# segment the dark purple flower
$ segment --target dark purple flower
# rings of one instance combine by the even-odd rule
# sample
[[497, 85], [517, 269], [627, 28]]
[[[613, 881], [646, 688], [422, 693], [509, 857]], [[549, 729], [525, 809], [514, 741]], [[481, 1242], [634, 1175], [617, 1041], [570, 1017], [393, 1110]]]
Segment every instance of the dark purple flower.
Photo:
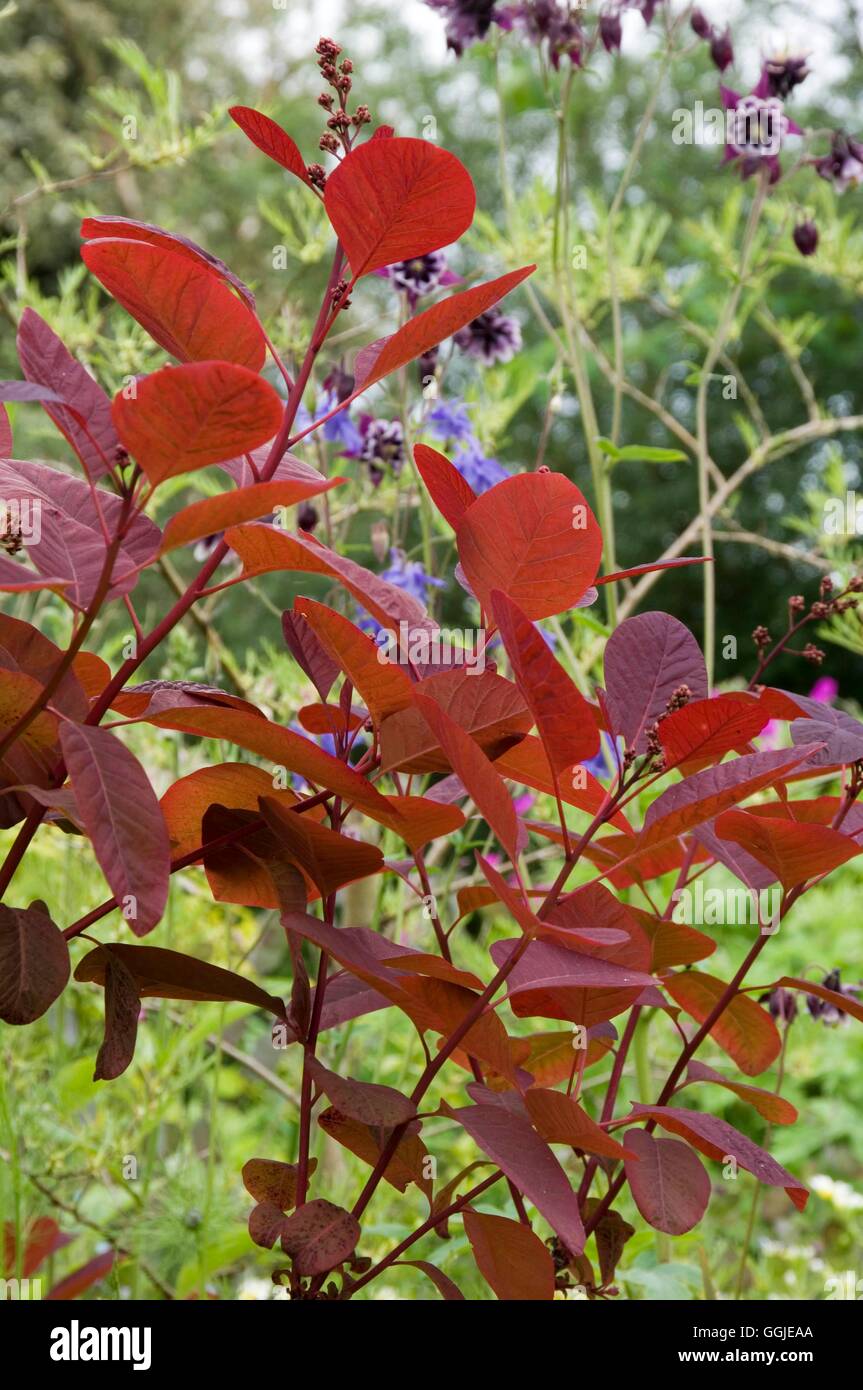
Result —
[[724, 72], [734, 61], [734, 52], [730, 29], [726, 27], [724, 31], [713, 30], [711, 34], [710, 47], [711, 58], [720, 72]]
[[636, 0], [635, 8], [638, 8], [647, 27], [651, 24], [661, 0]]
[[798, 57], [782, 56], [767, 59], [764, 65], [763, 73], [767, 81], [770, 95], [778, 97], [783, 100], [787, 99], [792, 90], [806, 79], [810, 73], [805, 56]]
[[813, 255], [817, 250], [819, 242], [819, 235], [817, 227], [810, 219], [797, 224], [793, 232], [793, 240], [800, 254], [806, 257]]
[[306, 532], [313, 532], [319, 521], [319, 515], [315, 507], [310, 502], [304, 502], [299, 506], [297, 514], [297, 523], [300, 530]]
[[517, 28], [526, 34], [529, 40], [538, 45], [546, 42], [550, 61], [554, 68], [559, 68], [561, 60], [566, 57], [574, 64], [579, 65], [584, 39], [583, 29], [568, 4], [560, 4], [555, 0], [522, 0], [522, 3], [509, 6], [497, 15], [497, 22], [504, 28]]
[[399, 420], [388, 421], [375, 419], [367, 416], [361, 422], [362, 445], [359, 456], [369, 467], [369, 472], [373, 482], [379, 484], [389, 468], [397, 476], [403, 467], [405, 459], [403, 426]]
[[483, 366], [490, 367], [495, 363], [509, 361], [522, 346], [521, 330], [517, 320], [504, 314], [494, 306], [476, 318], [454, 335], [454, 341], [463, 352], [481, 362]]
[[820, 176], [831, 182], [839, 194], [843, 193], [850, 187], [857, 187], [863, 180], [863, 144], [849, 137], [838, 130], [833, 136], [830, 154], [815, 161], [815, 167]]
[[601, 39], [605, 48], [609, 52], [620, 50], [622, 41], [622, 25], [620, 13], [616, 10], [605, 10], [600, 14], [599, 23], [599, 30]]
[[782, 102], [768, 94], [766, 80], [763, 76], [753, 92], [744, 96], [726, 87], [720, 89], [725, 110], [734, 114], [728, 119], [727, 141], [724, 159], [728, 162], [739, 160], [742, 176], [746, 178], [766, 167], [769, 171], [771, 184], [781, 177], [780, 152], [786, 134], [802, 134], [801, 129], [785, 115]]
[[424, 0], [428, 6], [445, 15], [447, 44], [458, 56], [472, 43], [484, 38], [496, 17], [496, 0]]
[[[813, 1019], [821, 1021], [831, 1026], [847, 1022], [848, 1014], [833, 1004], [814, 995], [807, 995], [807, 1006]], [[853, 999], [863, 993], [861, 986], [842, 985], [840, 971], [836, 969], [825, 976], [821, 984], [827, 989]]]
[[705, 40], [710, 39], [713, 33], [713, 27], [701, 10], [696, 8], [692, 14], [690, 22], [693, 32], [699, 37]]
[[447, 267], [446, 257], [442, 251], [434, 251], [405, 261], [399, 262], [389, 267], [390, 280], [399, 288], [406, 291], [412, 296], [417, 298], [428, 293], [437, 287]]
[[790, 1024], [797, 1017], [798, 1007], [796, 997], [792, 992], [780, 987], [760, 996], [758, 1002], [766, 1002], [770, 1013], [774, 1020]]

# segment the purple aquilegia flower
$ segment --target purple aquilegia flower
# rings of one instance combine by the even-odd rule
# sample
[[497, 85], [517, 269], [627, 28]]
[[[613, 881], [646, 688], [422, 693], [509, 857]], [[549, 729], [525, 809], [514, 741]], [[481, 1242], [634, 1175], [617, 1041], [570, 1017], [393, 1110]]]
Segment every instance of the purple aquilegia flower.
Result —
[[622, 40], [622, 23], [620, 13], [617, 9], [606, 9], [601, 12], [599, 18], [599, 31], [601, 40], [607, 52], [620, 51]]
[[461, 277], [449, 269], [445, 253], [439, 250], [393, 264], [378, 272], [383, 277], [389, 279], [396, 288], [406, 294], [410, 308], [415, 308], [420, 298], [441, 287], [447, 287], [461, 282]]
[[790, 56], [782, 55], [766, 59], [762, 73], [766, 79], [770, 95], [786, 100], [794, 88], [804, 82], [810, 73], [806, 56]]
[[394, 585], [426, 605], [430, 587], [441, 588], [446, 587], [445, 581], [429, 575], [421, 561], [410, 561], [403, 550], [393, 546], [390, 552], [390, 567], [381, 573], [381, 578]]
[[479, 495], [510, 476], [496, 459], [486, 457], [478, 440], [471, 438], [460, 446], [454, 454], [452, 462], [468, 483], [474, 492]]
[[[363, 447], [363, 439], [358, 427], [352, 419], [347, 408], [339, 411], [322, 426], [322, 435], [326, 441], [339, 444], [344, 452], [353, 455]], [[328, 414], [338, 403], [338, 398], [333, 392], [324, 390], [317, 398], [314, 418], [319, 419]]]
[[562, 58], [567, 58], [575, 65], [580, 64], [584, 38], [583, 30], [570, 5], [552, 0], [523, 0], [523, 3], [508, 6], [495, 17], [501, 28], [521, 30], [534, 44], [547, 44], [549, 58], [554, 68], [559, 68]]
[[[848, 1022], [849, 1015], [837, 1006], [814, 995], [807, 995], [807, 1006], [812, 1018], [831, 1026]], [[852, 999], [863, 994], [863, 986], [842, 985], [840, 971], [834, 968], [821, 982], [825, 988]]]
[[797, 999], [791, 991], [780, 987], [759, 996], [759, 1003], [766, 1002], [770, 1013], [774, 1020], [790, 1024], [796, 1018], [798, 1010]]
[[485, 37], [494, 21], [498, 18], [496, 0], [425, 0], [425, 4], [446, 16], [446, 33], [447, 45], [458, 56], [471, 44]]
[[357, 457], [368, 464], [371, 478], [375, 484], [380, 484], [388, 468], [398, 477], [405, 461], [403, 424], [397, 420], [387, 421], [365, 416], [361, 419], [360, 428], [362, 443]]
[[474, 439], [473, 430], [467, 408], [463, 402], [438, 400], [425, 417], [425, 425], [429, 433], [440, 442], [466, 443]]
[[509, 361], [522, 346], [521, 330], [517, 320], [493, 307], [477, 317], [454, 335], [454, 341], [463, 352], [479, 361], [486, 368], [496, 363]]
[[803, 131], [784, 114], [783, 104], [778, 98], [770, 96], [766, 77], [763, 73], [759, 84], [750, 94], [742, 95], [726, 87], [721, 88], [722, 100], [727, 112], [734, 113], [729, 118], [724, 162], [740, 161], [742, 177], [747, 178], [765, 168], [769, 170], [770, 182], [774, 183], [781, 177], [780, 153], [785, 136], [789, 134], [801, 135]]
[[830, 154], [814, 161], [814, 165], [819, 175], [833, 184], [837, 193], [842, 194], [850, 187], [857, 187], [863, 180], [863, 144], [849, 137], [842, 132], [836, 131], [833, 136]]

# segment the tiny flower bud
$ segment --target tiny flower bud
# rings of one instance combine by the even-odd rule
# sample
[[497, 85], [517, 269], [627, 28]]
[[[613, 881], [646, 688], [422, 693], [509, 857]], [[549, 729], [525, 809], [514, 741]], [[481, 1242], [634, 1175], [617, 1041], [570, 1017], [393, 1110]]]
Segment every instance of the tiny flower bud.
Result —
[[305, 532], [313, 532], [319, 521], [319, 515], [316, 509], [309, 502], [305, 502], [298, 508], [297, 517], [297, 522], [299, 529]]
[[713, 33], [713, 29], [711, 24], [701, 10], [697, 8], [693, 11], [690, 22], [692, 29], [697, 36], [705, 40], [710, 39]]
[[807, 258], [816, 252], [819, 242], [819, 232], [814, 222], [808, 220], [798, 224], [794, 229], [793, 234], [794, 243], [801, 255]]
[[710, 48], [711, 58], [718, 69], [723, 72], [734, 62], [734, 50], [729, 27], [723, 32], [714, 31], [711, 39]]

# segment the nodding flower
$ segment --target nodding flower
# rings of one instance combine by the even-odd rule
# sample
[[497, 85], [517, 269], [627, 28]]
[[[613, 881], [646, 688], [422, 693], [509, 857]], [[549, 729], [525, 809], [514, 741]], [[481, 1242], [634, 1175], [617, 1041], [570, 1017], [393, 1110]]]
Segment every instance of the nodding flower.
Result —
[[763, 68], [763, 75], [766, 79], [770, 95], [786, 100], [794, 88], [806, 80], [811, 70], [807, 67], [808, 56], [794, 56], [780, 55], [766, 59]]
[[425, 0], [426, 4], [445, 16], [447, 45], [457, 56], [461, 55], [466, 47], [486, 36], [493, 22], [499, 18], [498, 7], [495, 0]]
[[[807, 1007], [812, 1018], [829, 1026], [847, 1023], [849, 1015], [845, 1011], [831, 1002], [814, 995], [807, 995]], [[863, 994], [863, 986], [842, 984], [840, 969], [834, 969], [825, 976], [822, 982], [824, 987], [840, 995], [853, 999]]]
[[768, 169], [770, 183], [776, 183], [781, 176], [780, 153], [787, 134], [802, 135], [802, 129], [785, 115], [782, 100], [770, 95], [767, 78], [763, 73], [761, 80], [751, 93], [742, 95], [725, 86], [721, 88], [722, 100], [727, 112], [734, 113], [729, 117], [725, 158], [725, 163], [738, 161], [742, 176], [746, 178]]
[[456, 345], [469, 356], [477, 360], [487, 368], [497, 363], [509, 361], [522, 346], [521, 327], [516, 319], [503, 313], [497, 307], [491, 307], [453, 335]]
[[831, 153], [814, 161], [814, 166], [821, 177], [832, 183], [837, 192], [841, 194], [851, 187], [857, 187], [863, 180], [863, 145], [840, 131], [833, 133]]

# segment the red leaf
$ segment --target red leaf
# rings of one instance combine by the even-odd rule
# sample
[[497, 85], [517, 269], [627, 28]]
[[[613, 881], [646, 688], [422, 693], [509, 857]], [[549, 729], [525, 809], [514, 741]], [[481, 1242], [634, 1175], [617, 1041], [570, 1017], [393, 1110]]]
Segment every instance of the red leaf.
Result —
[[478, 809], [498, 838], [513, 863], [517, 861], [519, 832], [517, 817], [505, 784], [493, 765], [470, 736], [462, 730], [438, 704], [427, 696], [414, 693], [415, 702], [445, 754], [453, 770], [467, 789]]
[[[41, 1217], [33, 1221], [24, 1233], [24, 1247], [21, 1272], [22, 1277], [27, 1278], [37, 1270], [44, 1260], [70, 1243], [73, 1237], [62, 1232], [56, 1221], [47, 1217]], [[4, 1233], [4, 1272], [7, 1277], [14, 1276], [17, 1272], [17, 1253], [14, 1223], [6, 1222]]]
[[[618, 1160], [627, 1157], [627, 1150], [588, 1115], [583, 1108], [563, 1092], [541, 1087], [531, 1087], [525, 1094], [525, 1102], [533, 1125], [547, 1142], [565, 1144], [584, 1152]], [[572, 1055], [572, 1041], [570, 1037], [570, 1051]]]
[[[653, 1118], [665, 1129], [682, 1137], [708, 1157], [724, 1162], [730, 1157], [766, 1185], [783, 1186], [798, 1210], [803, 1210], [808, 1199], [808, 1190], [761, 1148], [725, 1121], [715, 1116], [685, 1109], [634, 1104], [628, 1120], [639, 1118]], [[631, 1134], [627, 1134], [626, 1139], [630, 1142]]]
[[165, 529], [160, 553], [164, 554], [179, 547], [224, 530], [228, 526], [249, 521], [268, 514], [280, 507], [292, 506], [306, 499], [323, 493], [345, 481], [341, 478], [325, 479], [321, 477], [319, 482], [278, 481], [261, 483], [196, 501], [171, 517]]
[[436, 1287], [445, 1301], [464, 1301], [464, 1296], [452, 1280], [435, 1266], [427, 1261], [421, 1260], [396, 1260], [394, 1265], [413, 1267], [424, 1273]]
[[97, 1057], [93, 1080], [112, 1080], [124, 1073], [134, 1056], [141, 1002], [135, 977], [109, 945], [99, 948], [104, 951], [105, 1027], [104, 1038]]
[[282, 613], [282, 627], [284, 639], [293, 657], [314, 686], [322, 701], [326, 703], [329, 692], [339, 674], [339, 667], [331, 658], [304, 617], [292, 609]]
[[60, 593], [67, 588], [72, 581], [68, 577], [41, 575], [23, 565], [9, 560], [0, 554], [0, 592], [28, 592], [49, 589], [53, 589]]
[[43, 1015], [64, 990], [69, 978], [70, 966], [68, 947], [62, 932], [53, 922], [42, 905], [33, 903], [28, 909], [0, 906], [0, 1017], [7, 1024], [19, 1025], [31, 1023]]
[[[393, 1130], [364, 1124], [345, 1115], [333, 1108], [321, 1112], [318, 1122], [322, 1130], [335, 1141], [346, 1148], [370, 1167], [376, 1165]], [[383, 1173], [384, 1179], [402, 1194], [413, 1181], [431, 1201], [431, 1179], [424, 1175], [429, 1170], [428, 1153], [421, 1139], [411, 1130], [419, 1127], [415, 1121], [406, 1131], [399, 1142]]]
[[452, 528], [456, 530], [466, 510], [476, 499], [476, 495], [464, 477], [442, 453], [420, 442], [414, 449], [414, 458], [421, 477], [438, 510]]
[[603, 544], [598, 525], [579, 489], [561, 473], [538, 472], [511, 477], [488, 490], [466, 511], [457, 529], [457, 542], [462, 567], [484, 613], [491, 613], [491, 591], [499, 588], [519, 605], [526, 617], [536, 620], [573, 608], [595, 578]]
[[255, 146], [284, 168], [298, 177], [310, 188], [314, 187], [308, 175], [306, 165], [295, 142], [274, 120], [252, 108], [236, 105], [229, 108], [228, 113]]
[[446, 1106], [446, 1110], [467, 1132], [481, 1150], [495, 1162], [545, 1218], [571, 1254], [580, 1254], [584, 1247], [585, 1239], [577, 1198], [564, 1171], [548, 1146], [535, 1132], [525, 1117], [496, 1105], [476, 1105], [452, 1111]]
[[476, 199], [473, 183], [466, 169], [456, 157], [426, 139], [391, 138], [383, 141], [369, 141], [351, 151], [327, 178], [324, 196], [325, 208], [347, 256], [355, 279], [372, 271], [432, 251], [458, 240], [473, 221]]
[[665, 613], [651, 612], [628, 619], [617, 628], [608, 641], [605, 654], [606, 699], [614, 733], [623, 737], [627, 746], [643, 754], [647, 745], [647, 732], [666, 710], [667, 702], [680, 686], [688, 686], [693, 698], [700, 699], [708, 695], [707, 673], [703, 655], [694, 637], [682, 623]]
[[135, 935], [144, 936], [161, 920], [167, 899], [170, 871], [170, 851], [167, 830], [157, 798], [140, 763], [112, 732], [96, 726], [66, 724], [60, 728], [60, 742], [80, 815], [106, 879]]
[[466, 1209], [463, 1213], [464, 1226], [480, 1272], [501, 1301], [552, 1301], [555, 1293], [555, 1268], [550, 1252], [539, 1237], [528, 1227], [512, 1219]]
[[670, 569], [690, 566], [700, 564], [711, 563], [706, 557], [698, 556], [696, 557], [686, 557], [664, 561], [651, 562], [598, 577], [595, 582], [597, 586], [615, 582], [649, 573], [659, 572]]
[[271, 571], [297, 571], [324, 575], [339, 582], [383, 626], [397, 630], [403, 620], [408, 627], [437, 628], [417, 599], [349, 559], [340, 555], [306, 535], [291, 535], [277, 528], [261, 524], [233, 526], [225, 535], [225, 540], [244, 562], [244, 576], [251, 577]]
[[361, 1235], [359, 1223], [352, 1214], [326, 1200], [317, 1199], [300, 1207], [285, 1220], [281, 1229], [281, 1243], [285, 1253], [292, 1257], [294, 1272], [301, 1277], [309, 1277], [326, 1272], [348, 1259], [352, 1254]]
[[[769, 1067], [781, 1050], [781, 1038], [769, 1013], [745, 994], [737, 994], [711, 1029], [710, 1034], [746, 1075], [757, 1076]], [[664, 986], [673, 999], [700, 1024], [705, 1022], [725, 991], [727, 985], [721, 980], [699, 971], [688, 971], [667, 977]]]
[[818, 745], [808, 745], [797, 749], [750, 754], [695, 774], [668, 789], [650, 805], [644, 819], [644, 827], [639, 840], [639, 849], [645, 849], [680, 835], [712, 818], [766, 787], [778, 782], [794, 768], [810, 759]]
[[260, 812], [273, 833], [279, 846], [313, 881], [324, 898], [346, 884], [379, 872], [384, 867], [383, 855], [378, 847], [348, 837], [330, 829], [305, 815], [298, 815], [269, 796], [260, 799]]
[[206, 737], [224, 739], [257, 754], [279, 768], [284, 768], [355, 803], [375, 819], [381, 817], [384, 824], [393, 817], [392, 809], [378, 791], [360, 775], [308, 739], [262, 717], [238, 710], [214, 706], [161, 712], [145, 719], [148, 723]]
[[686, 1076], [677, 1089], [682, 1090], [684, 1086], [699, 1082], [709, 1082], [732, 1092], [755, 1109], [765, 1118], [775, 1124], [794, 1124], [798, 1117], [798, 1112], [792, 1104], [775, 1093], [726, 1077], [712, 1068], [698, 1061], [691, 1061], [688, 1066]]
[[115, 397], [111, 414], [124, 445], [154, 485], [164, 479], [211, 465], [235, 453], [247, 451], [271, 439], [280, 426], [284, 408], [275, 390], [254, 372], [228, 362], [206, 361], [175, 367], [166, 367], [137, 383], [136, 395], [127, 398], [122, 392]]
[[266, 349], [261, 327], [247, 306], [213, 275], [212, 270], [191, 260], [186, 254], [142, 241], [110, 238], [89, 242], [81, 248], [82, 259], [108, 292], [136, 319], [162, 348], [183, 362], [220, 359], [258, 371], [264, 363]]
[[97, 947], [81, 960], [75, 970], [74, 978], [81, 982], [92, 982], [104, 986], [109, 957], [113, 956], [121, 961], [136, 980], [140, 996], [180, 1000], [245, 1003], [266, 1010], [282, 1021], [286, 1017], [283, 1001], [268, 994], [253, 982], [231, 971], [181, 953], [161, 948], [112, 943], [110, 947]]
[[220, 805], [232, 810], [258, 810], [259, 798], [263, 796], [275, 797], [286, 805], [295, 804], [297, 798], [291, 790], [275, 791], [272, 777], [263, 769], [251, 764], [230, 762], [201, 768], [176, 781], [164, 794], [160, 803], [169, 833], [174, 858], [184, 857], [203, 844], [202, 824], [205, 813], [211, 806]]
[[75, 1299], [104, 1278], [111, 1272], [115, 1259], [115, 1251], [110, 1249], [97, 1255], [91, 1260], [78, 1268], [54, 1285], [45, 1296], [46, 1301], [61, 1301]]
[[551, 767], [554, 773], [573, 772], [578, 764], [595, 756], [599, 749], [600, 737], [592, 709], [553, 654], [542, 636], [515, 602], [499, 590], [493, 590], [491, 596], [493, 615], [511, 663], [516, 682], [533, 715]]
[[[31, 542], [25, 534], [24, 542], [33, 563], [43, 576], [61, 576], [66, 582], [63, 595], [75, 607], [86, 608], [95, 592], [102, 573], [107, 546], [99, 517], [100, 512], [110, 534], [116, 533], [123, 507], [122, 498], [106, 489], [97, 489], [94, 501], [92, 484], [43, 464], [28, 461], [0, 460], [0, 494], [39, 505], [41, 526]], [[144, 515], [138, 514], [129, 526], [113, 567], [113, 576], [108, 599], [130, 591], [136, 585], [140, 570], [154, 560], [162, 536], [158, 527]]]
[[697, 1156], [688, 1145], [677, 1140], [657, 1139], [642, 1131], [634, 1129], [626, 1133], [626, 1143], [636, 1157], [625, 1162], [626, 1175], [636, 1204], [642, 1216], [653, 1228], [671, 1235], [682, 1235], [697, 1225], [707, 1208], [711, 1191], [710, 1178]]
[[[554, 795], [554, 784], [549, 763], [540, 739], [529, 735], [495, 759], [495, 766], [502, 776], [550, 795]], [[560, 793], [562, 801], [594, 816], [608, 799], [605, 789], [586, 768], [580, 767], [571, 778], [560, 778]], [[610, 823], [629, 833], [633, 832], [623, 812], [616, 812], [610, 819]]]
[[391, 1128], [410, 1122], [416, 1115], [416, 1108], [410, 1100], [392, 1087], [357, 1081], [337, 1074], [328, 1070], [316, 1058], [309, 1058], [307, 1065], [314, 1081], [340, 1113], [367, 1125]]
[[688, 764], [704, 764], [718, 761], [729, 751], [740, 751], [762, 731], [771, 716], [759, 698], [743, 692], [732, 692], [712, 698], [694, 701], [673, 712], [659, 724], [659, 736], [669, 769], [682, 766], [685, 771]]
[[[271, 1160], [254, 1158], [247, 1161], [243, 1166], [242, 1175], [244, 1186], [257, 1203], [271, 1203], [281, 1212], [286, 1212], [296, 1204], [297, 1165]], [[313, 1173], [317, 1166], [317, 1159], [311, 1158], [307, 1172]]]
[[861, 846], [846, 835], [827, 826], [775, 819], [739, 810], [731, 810], [718, 817], [715, 828], [720, 838], [733, 840], [768, 868], [787, 890], [810, 879], [829, 872], [861, 853]]
[[393, 819], [388, 824], [412, 850], [420, 849], [430, 841], [445, 835], [450, 835], [464, 824], [465, 817], [458, 807], [441, 804], [427, 797], [386, 797], [393, 813]]
[[410, 319], [394, 333], [369, 345], [358, 354], [355, 365], [357, 384], [349, 400], [338, 405], [339, 410], [384, 377], [420, 357], [488, 310], [533, 272], [535, 266], [531, 265], [508, 273], [491, 281], [450, 296]]
[[[429, 696], [465, 733], [470, 735], [489, 758], [493, 758], [527, 732], [532, 720], [522, 697], [513, 684], [490, 670], [458, 667], [429, 676], [411, 688], [414, 694]], [[395, 769], [412, 773], [449, 770], [450, 764], [437, 739], [415, 704], [386, 719], [380, 729], [381, 765], [384, 772]]]
[[[627, 1007], [642, 989], [655, 983], [654, 978], [644, 972], [567, 949], [546, 941], [536, 941], [530, 944], [508, 977], [508, 997], [516, 1016], [557, 1018], [581, 1023], [588, 1027], [606, 1020]], [[501, 940], [492, 945], [490, 953], [498, 966], [504, 965], [517, 943], [512, 940]]]
[[390, 662], [375, 642], [346, 618], [334, 610], [307, 598], [298, 598], [294, 608], [309, 624], [330, 656], [346, 674], [365, 703], [376, 724], [411, 705], [413, 687], [405, 671], [397, 665]]
[[[52, 389], [64, 400], [74, 404], [74, 412], [55, 402], [43, 401], [43, 408], [77, 454], [88, 476], [93, 479], [101, 477], [114, 462], [119, 441], [111, 419], [110, 400], [82, 365], [69, 352], [47, 323], [32, 308], [26, 307], [21, 317], [17, 335], [18, 358], [27, 380]], [[11, 453], [11, 449], [0, 448], [0, 454]]]
[[255, 300], [251, 291], [222, 261], [188, 238], [153, 225], [118, 216], [97, 216], [85, 218], [81, 224], [81, 235], [84, 240], [105, 239], [119, 239], [147, 243], [185, 257], [231, 285], [241, 296], [251, 311], [255, 312]]

